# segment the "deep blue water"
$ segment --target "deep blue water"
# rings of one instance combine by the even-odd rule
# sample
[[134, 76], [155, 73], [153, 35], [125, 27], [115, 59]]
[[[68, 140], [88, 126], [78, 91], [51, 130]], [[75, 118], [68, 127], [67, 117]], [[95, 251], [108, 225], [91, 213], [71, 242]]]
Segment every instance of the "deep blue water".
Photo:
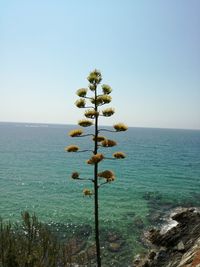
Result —
[[[89, 157], [89, 153], [66, 153], [63, 148], [70, 144], [77, 144], [84, 149], [91, 149], [92, 142], [90, 137], [75, 139], [68, 137], [67, 133], [77, 126], [6, 123], [0, 123], [0, 216], [5, 219], [18, 220], [22, 211], [27, 210], [36, 212], [40, 219], [47, 222], [69, 223], [78, 224], [87, 222], [92, 224], [93, 218], [93, 199], [83, 197], [82, 191], [85, 187], [91, 188], [90, 183], [70, 180], [71, 173], [77, 170], [84, 177], [92, 177], [92, 167], [84, 163]], [[133, 219], [131, 214], [145, 221], [150, 211], [148, 200], [144, 196], [150, 192], [159, 196], [164, 200], [180, 204], [186, 202], [195, 205], [200, 193], [200, 131], [186, 130], [140, 128], [130, 128], [127, 132], [114, 134], [110, 133], [104, 133], [117, 141], [118, 147], [110, 149], [102, 149], [108, 157], [115, 151], [124, 151], [127, 155], [127, 159], [115, 161], [110, 159], [99, 164], [100, 170], [107, 169], [113, 170], [117, 177], [115, 182], [103, 186], [100, 191], [100, 209], [101, 227], [118, 227], [125, 232]], [[155, 209], [160, 208], [156, 205]]]

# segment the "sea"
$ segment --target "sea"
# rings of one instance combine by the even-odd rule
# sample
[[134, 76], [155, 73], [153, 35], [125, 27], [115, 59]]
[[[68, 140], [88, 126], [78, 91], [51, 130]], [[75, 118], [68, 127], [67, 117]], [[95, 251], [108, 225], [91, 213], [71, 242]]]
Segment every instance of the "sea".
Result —
[[[161, 217], [172, 209], [178, 206], [200, 206], [200, 130], [141, 128], [130, 127], [126, 132], [113, 133], [102, 129], [113, 130], [109, 127], [100, 127], [102, 135], [117, 142], [117, 146], [110, 148], [99, 147], [99, 151], [109, 159], [115, 151], [122, 151], [126, 154], [126, 158], [117, 160], [105, 159], [99, 164], [99, 171], [112, 170], [116, 177], [116, 181], [103, 185], [99, 190], [99, 209], [100, 225], [102, 236], [108, 231], [115, 233], [124, 241], [121, 251], [121, 262], [130, 255], [139, 253], [143, 248], [141, 232], [149, 227], [163, 223]], [[71, 153], [65, 152], [65, 147], [71, 144], [78, 145], [81, 150], [93, 150], [94, 143], [91, 137], [73, 138], [69, 137], [68, 132], [78, 127], [73, 125], [36, 124], [30, 123], [0, 123], [0, 217], [11, 222], [19, 222], [21, 218], [21, 212], [28, 211], [37, 215], [39, 220], [50, 225], [56, 225], [61, 228], [68, 229], [73, 232], [81, 226], [94, 226], [94, 197], [85, 197], [82, 192], [86, 188], [93, 190], [93, 184], [89, 181], [71, 180], [71, 173], [77, 171], [82, 178], [93, 179], [93, 167], [85, 162], [90, 158], [92, 152], [78, 153]], [[93, 128], [87, 128], [86, 134], [93, 132]]]

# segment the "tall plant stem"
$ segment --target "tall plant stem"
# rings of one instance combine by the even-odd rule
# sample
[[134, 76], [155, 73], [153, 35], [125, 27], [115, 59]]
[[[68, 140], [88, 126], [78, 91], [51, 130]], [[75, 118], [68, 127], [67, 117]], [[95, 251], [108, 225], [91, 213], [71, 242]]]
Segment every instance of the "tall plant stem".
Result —
[[[100, 249], [99, 230], [99, 218], [98, 199], [98, 163], [95, 163], [94, 168], [94, 195], [95, 199], [94, 204], [95, 222], [95, 232], [96, 248], [97, 266], [100, 267], [101, 267], [101, 254]], [[98, 132], [98, 114], [95, 118], [95, 137], [94, 154], [96, 155], [98, 151], [98, 144], [97, 140]], [[98, 107], [96, 102], [97, 96], [97, 86], [95, 89], [95, 111], [98, 112]]]

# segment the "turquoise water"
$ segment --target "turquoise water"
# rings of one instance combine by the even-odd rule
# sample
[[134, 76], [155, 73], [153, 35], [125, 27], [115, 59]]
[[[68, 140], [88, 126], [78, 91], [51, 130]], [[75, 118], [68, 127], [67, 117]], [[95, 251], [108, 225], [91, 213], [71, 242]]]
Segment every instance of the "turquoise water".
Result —
[[[74, 139], [67, 136], [68, 131], [76, 127], [76, 126], [0, 123], [0, 217], [14, 221], [20, 219], [20, 212], [26, 210], [35, 212], [42, 221], [68, 224], [93, 223], [93, 199], [83, 197], [82, 191], [85, 187], [90, 188], [90, 183], [74, 181], [70, 179], [71, 172], [78, 170], [84, 177], [92, 177], [92, 167], [84, 163], [89, 157], [89, 153], [66, 153], [63, 148], [70, 144], [78, 144], [83, 149], [91, 148], [91, 141], [90, 137]], [[114, 138], [120, 145], [112, 149], [102, 149], [108, 157], [115, 151], [124, 151], [127, 155], [127, 159], [118, 161], [110, 160], [99, 163], [100, 170], [107, 169], [113, 170], [117, 177], [116, 181], [101, 188], [100, 193], [100, 213], [101, 227], [117, 228], [130, 238], [130, 230], [134, 237], [132, 226], [133, 217], [141, 218], [145, 224], [150, 211], [148, 199], [143, 196], [151, 192], [162, 197], [163, 201], [178, 203], [187, 202], [195, 205], [200, 191], [200, 131], [160, 129], [130, 128], [127, 132], [114, 134], [106, 133], [110, 138]], [[157, 204], [154, 209], [160, 209]]]

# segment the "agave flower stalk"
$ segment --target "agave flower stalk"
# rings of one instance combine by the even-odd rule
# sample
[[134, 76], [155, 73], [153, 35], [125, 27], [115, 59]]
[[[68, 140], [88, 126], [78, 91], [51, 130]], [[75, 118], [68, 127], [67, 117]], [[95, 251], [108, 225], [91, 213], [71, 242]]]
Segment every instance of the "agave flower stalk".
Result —
[[[78, 89], [76, 93], [79, 98], [74, 104], [79, 108], [84, 108], [87, 110], [83, 113], [86, 118], [79, 121], [78, 125], [82, 127], [87, 127], [94, 126], [93, 133], [84, 134], [82, 129], [77, 129], [70, 131], [69, 135], [72, 137], [81, 137], [92, 136], [92, 143], [93, 149], [80, 150], [78, 146], [74, 145], [70, 145], [64, 149], [68, 152], [92, 152], [90, 158], [85, 162], [93, 167], [93, 177], [89, 178], [84, 178], [80, 177], [80, 174], [76, 171], [72, 173], [71, 178], [74, 180], [82, 180], [94, 183], [93, 184], [93, 189], [85, 188], [83, 191], [84, 196], [90, 197], [94, 197], [95, 236], [96, 248], [96, 254], [97, 266], [101, 267], [101, 252], [100, 247], [99, 224], [99, 191], [100, 187], [104, 185], [109, 184], [115, 180], [115, 175], [113, 171], [109, 170], [99, 171], [99, 165], [101, 161], [108, 159], [124, 159], [126, 155], [122, 152], [115, 152], [112, 158], [106, 157], [98, 151], [101, 148], [110, 148], [118, 144], [113, 140], [109, 139], [104, 136], [99, 135], [100, 131], [115, 132], [121, 132], [127, 130], [127, 126], [122, 123], [115, 124], [113, 130], [107, 129], [99, 129], [99, 120], [100, 116], [107, 117], [113, 116], [115, 112], [113, 108], [107, 108], [99, 111], [99, 107], [106, 105], [110, 103], [112, 99], [110, 95], [113, 89], [108, 85], [104, 84], [101, 87], [101, 91], [99, 94], [98, 89], [102, 80], [102, 76], [100, 71], [94, 69], [87, 78], [89, 82], [88, 88], [84, 88]], [[86, 106], [86, 101], [89, 101], [93, 106]], [[88, 92], [90, 94], [88, 97]]]

